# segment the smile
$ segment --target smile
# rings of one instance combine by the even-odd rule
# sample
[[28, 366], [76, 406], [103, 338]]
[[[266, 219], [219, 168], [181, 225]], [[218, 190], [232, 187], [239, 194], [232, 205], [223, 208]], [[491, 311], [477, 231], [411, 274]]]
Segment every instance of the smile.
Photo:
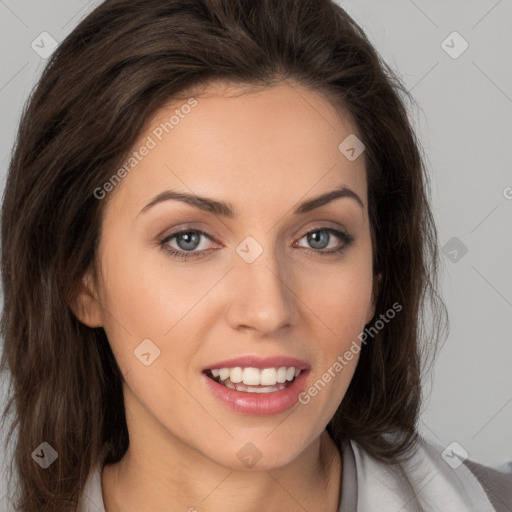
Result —
[[227, 388], [242, 392], [253, 393], [270, 393], [283, 390], [297, 378], [301, 372], [300, 368], [281, 366], [283, 367], [273, 367], [261, 369], [252, 367], [248, 367], [244, 368], [240, 367], [213, 369], [206, 371], [206, 375]]
[[306, 386], [306, 379], [309, 374], [309, 369], [293, 367], [283, 367], [279, 366], [260, 369], [252, 367], [227, 367], [204, 370], [202, 376], [206, 387], [216, 400], [233, 411], [246, 415], [258, 415], [265, 416], [281, 413], [298, 404], [298, 397], [304, 390]]

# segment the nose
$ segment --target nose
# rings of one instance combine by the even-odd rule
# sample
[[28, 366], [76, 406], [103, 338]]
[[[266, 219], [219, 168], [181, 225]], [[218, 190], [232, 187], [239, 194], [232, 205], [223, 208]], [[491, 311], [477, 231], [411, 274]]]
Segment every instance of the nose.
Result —
[[231, 272], [229, 281], [231, 288], [229, 295], [230, 303], [228, 314], [228, 322], [234, 330], [250, 329], [262, 336], [272, 334], [295, 323], [298, 313], [296, 306], [297, 298], [293, 289], [293, 279], [291, 270], [282, 259], [269, 250], [265, 250], [253, 263], [248, 263], [241, 258], [236, 262], [235, 269]]

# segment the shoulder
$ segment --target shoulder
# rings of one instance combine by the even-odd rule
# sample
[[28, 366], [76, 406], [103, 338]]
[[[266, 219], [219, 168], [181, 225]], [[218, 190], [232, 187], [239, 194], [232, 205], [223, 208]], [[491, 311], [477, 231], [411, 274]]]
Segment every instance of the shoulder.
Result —
[[497, 512], [510, 512], [512, 509], [512, 459], [508, 464], [498, 468], [494, 468], [483, 465], [469, 459], [463, 463], [467, 466], [483, 488], [494, 507]]
[[421, 438], [409, 459], [399, 464], [385, 464], [376, 460], [368, 454], [354, 441], [350, 442], [354, 455], [357, 479], [358, 497], [358, 510], [373, 510], [432, 511], [443, 510], [457, 512], [510, 512], [512, 508], [512, 473], [488, 467], [460, 457], [435, 442]]

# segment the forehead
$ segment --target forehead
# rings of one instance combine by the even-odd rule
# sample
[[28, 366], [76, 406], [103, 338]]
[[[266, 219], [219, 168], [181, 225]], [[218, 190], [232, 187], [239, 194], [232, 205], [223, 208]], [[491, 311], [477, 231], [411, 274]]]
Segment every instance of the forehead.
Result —
[[[366, 203], [366, 175], [364, 154], [351, 162], [340, 149], [340, 144], [350, 136], [361, 137], [350, 116], [341, 108], [337, 108], [320, 93], [293, 82], [269, 87], [252, 87], [221, 84], [213, 84], [189, 96], [182, 94], [162, 107], [150, 118], [132, 150], [139, 153], [136, 164], [117, 187], [115, 201], [125, 201], [139, 210], [154, 196], [167, 188], [227, 199], [232, 203], [259, 206], [262, 211], [271, 203], [284, 202], [289, 206], [308, 195], [312, 196], [343, 185], [353, 189]], [[254, 197], [263, 198], [265, 202], [254, 203]]]

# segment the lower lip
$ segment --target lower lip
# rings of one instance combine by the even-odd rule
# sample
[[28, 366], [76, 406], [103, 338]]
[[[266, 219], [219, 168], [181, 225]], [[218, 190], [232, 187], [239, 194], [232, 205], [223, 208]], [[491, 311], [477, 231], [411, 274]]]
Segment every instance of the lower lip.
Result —
[[303, 370], [297, 379], [295, 379], [292, 384], [282, 390], [268, 393], [252, 393], [233, 390], [223, 385], [218, 383], [204, 374], [201, 374], [208, 388], [218, 400], [231, 409], [242, 414], [253, 415], [272, 415], [281, 413], [298, 403], [298, 396], [304, 391], [306, 379], [310, 370]]

